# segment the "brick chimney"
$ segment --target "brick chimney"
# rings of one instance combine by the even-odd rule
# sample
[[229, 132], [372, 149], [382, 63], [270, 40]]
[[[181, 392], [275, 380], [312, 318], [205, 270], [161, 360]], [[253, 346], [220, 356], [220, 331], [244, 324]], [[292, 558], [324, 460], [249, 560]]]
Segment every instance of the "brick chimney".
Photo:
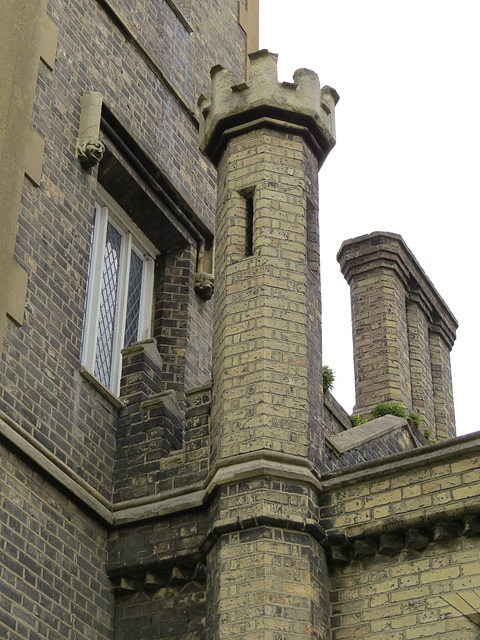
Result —
[[422, 420], [421, 428], [430, 429], [439, 441], [455, 436], [455, 425], [450, 360], [450, 354], [456, 335], [457, 321], [400, 236], [392, 233], [376, 232], [343, 242], [337, 257], [351, 290], [356, 399], [355, 413], [366, 417], [378, 402], [390, 401], [404, 404], [407, 410], [419, 412]]

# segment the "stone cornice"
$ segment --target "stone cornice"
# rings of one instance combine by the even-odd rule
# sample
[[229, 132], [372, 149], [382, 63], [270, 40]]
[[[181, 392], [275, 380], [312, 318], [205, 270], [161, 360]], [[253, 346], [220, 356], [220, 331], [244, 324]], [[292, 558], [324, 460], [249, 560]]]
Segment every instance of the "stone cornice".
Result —
[[[90, 513], [108, 527], [134, 524], [176, 513], [205, 506], [213, 492], [219, 487], [261, 476], [276, 477], [310, 485], [318, 494], [325, 494], [335, 490], [341, 490], [362, 481], [373, 481], [406, 471], [448, 460], [464, 458], [480, 453], [480, 433], [471, 434], [435, 445], [421, 448], [324, 474], [320, 478], [309, 461], [285, 454], [265, 451], [254, 452], [223, 461], [213, 468], [205, 482], [161, 494], [114, 504], [96, 491], [83, 479], [61, 462], [32, 436], [5, 414], [0, 411], [0, 435], [18, 451], [29, 459], [54, 482], [59, 484]], [[406, 516], [373, 525], [367, 525], [351, 531], [349, 535], [373, 537], [396, 529], [404, 531], [420, 524], [413, 518], [411, 523]], [[480, 513], [478, 499], [464, 500], [460, 510], [464, 517]], [[180, 465], [185, 452], [179, 452], [170, 458], [177, 458]], [[438, 511], [440, 519], [448, 515], [446, 507]], [[327, 539], [331, 545], [337, 544], [330, 531]], [[457, 507], [452, 507], [452, 517], [460, 513]]]
[[349, 284], [355, 276], [379, 268], [386, 268], [393, 269], [403, 281], [408, 298], [411, 292], [412, 300], [420, 303], [425, 311], [429, 311], [428, 315], [432, 330], [436, 330], [442, 333], [446, 342], [451, 347], [454, 341], [458, 322], [421, 267], [401, 236], [397, 234], [385, 232], [375, 232], [370, 234], [351, 239], [343, 242], [337, 256], [343, 274]]
[[[203, 506], [218, 487], [260, 476], [276, 477], [309, 484], [317, 491], [321, 491], [321, 485], [317, 474], [309, 461], [286, 454], [264, 451], [240, 455], [234, 462], [230, 459], [223, 461], [214, 467], [205, 482], [151, 496], [118, 503], [113, 503], [94, 489], [82, 478], [59, 460], [45, 447], [17, 423], [11, 419], [4, 413], [0, 411], [0, 435], [19, 452], [30, 459], [52, 481], [61, 485], [75, 500], [81, 504], [106, 526], [112, 526], [133, 524]], [[180, 451], [168, 457], [168, 462], [174, 464], [177, 458], [179, 464], [183, 464], [185, 452]]]
[[286, 454], [261, 451], [241, 455], [235, 460], [229, 459], [222, 461], [213, 468], [205, 482], [194, 485], [189, 487], [113, 505], [114, 525], [124, 525], [160, 517], [189, 509], [197, 508], [206, 504], [214, 491], [219, 487], [261, 476], [276, 477], [310, 485], [317, 491], [321, 491], [321, 485], [312, 465], [307, 461]]

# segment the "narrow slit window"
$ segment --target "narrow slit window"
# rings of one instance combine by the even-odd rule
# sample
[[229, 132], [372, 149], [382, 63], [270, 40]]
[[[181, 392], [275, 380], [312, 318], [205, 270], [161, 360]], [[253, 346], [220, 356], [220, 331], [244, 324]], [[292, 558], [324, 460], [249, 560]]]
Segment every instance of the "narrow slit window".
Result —
[[315, 273], [319, 273], [319, 235], [318, 212], [317, 208], [307, 197], [306, 206], [306, 234], [307, 264], [310, 270]]
[[254, 251], [253, 236], [254, 209], [253, 195], [245, 198], [246, 208], [246, 257], [252, 256]]

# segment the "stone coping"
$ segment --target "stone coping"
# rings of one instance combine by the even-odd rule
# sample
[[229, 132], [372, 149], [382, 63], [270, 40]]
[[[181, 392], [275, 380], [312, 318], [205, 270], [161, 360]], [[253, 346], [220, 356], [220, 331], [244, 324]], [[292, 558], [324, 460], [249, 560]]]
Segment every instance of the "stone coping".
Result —
[[444, 460], [453, 459], [479, 453], [480, 449], [480, 431], [476, 432], [438, 443], [401, 453], [394, 454], [371, 461], [366, 462], [346, 468], [324, 473], [320, 477], [324, 491], [352, 484], [356, 484], [361, 480], [369, 481], [376, 477], [385, 478], [406, 469], [429, 465]]
[[327, 443], [339, 454], [345, 453], [347, 451], [358, 447], [379, 437], [393, 433], [408, 426], [407, 420], [393, 415], [387, 415], [372, 420], [359, 426], [353, 427], [341, 433], [333, 435], [326, 436]]

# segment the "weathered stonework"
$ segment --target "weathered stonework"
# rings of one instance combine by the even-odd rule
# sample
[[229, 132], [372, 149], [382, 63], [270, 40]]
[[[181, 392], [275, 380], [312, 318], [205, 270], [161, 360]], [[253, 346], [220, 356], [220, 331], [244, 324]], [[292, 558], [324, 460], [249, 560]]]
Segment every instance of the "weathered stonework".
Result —
[[[254, 51], [258, 28], [258, 0], [137, 0], [18, 0], [0, 3], [0, 134], [2, 225], [0, 260], [0, 509], [0, 637], [10, 640], [232, 640], [362, 640], [479, 639], [479, 435], [454, 438], [449, 355], [457, 323], [399, 236], [383, 233], [347, 241], [341, 251], [342, 267], [353, 288], [358, 411], [368, 411], [378, 399], [400, 400], [421, 413], [421, 426], [389, 415], [352, 428], [349, 417], [331, 394], [323, 394], [317, 172], [335, 143], [334, 109], [338, 96], [309, 70], [298, 70], [292, 83], [277, 82], [275, 54]], [[155, 266], [125, 294], [133, 309], [147, 295], [142, 330], [124, 351], [118, 397], [82, 360], [87, 289], [94, 217], [102, 207], [122, 238]], [[113, 283], [117, 260], [126, 273], [132, 264], [103, 236], [97, 244], [113, 261], [100, 274], [109, 285], [106, 301], [117, 301]], [[123, 329], [106, 314], [102, 319], [114, 333]], [[96, 154], [81, 156], [93, 139]]]

